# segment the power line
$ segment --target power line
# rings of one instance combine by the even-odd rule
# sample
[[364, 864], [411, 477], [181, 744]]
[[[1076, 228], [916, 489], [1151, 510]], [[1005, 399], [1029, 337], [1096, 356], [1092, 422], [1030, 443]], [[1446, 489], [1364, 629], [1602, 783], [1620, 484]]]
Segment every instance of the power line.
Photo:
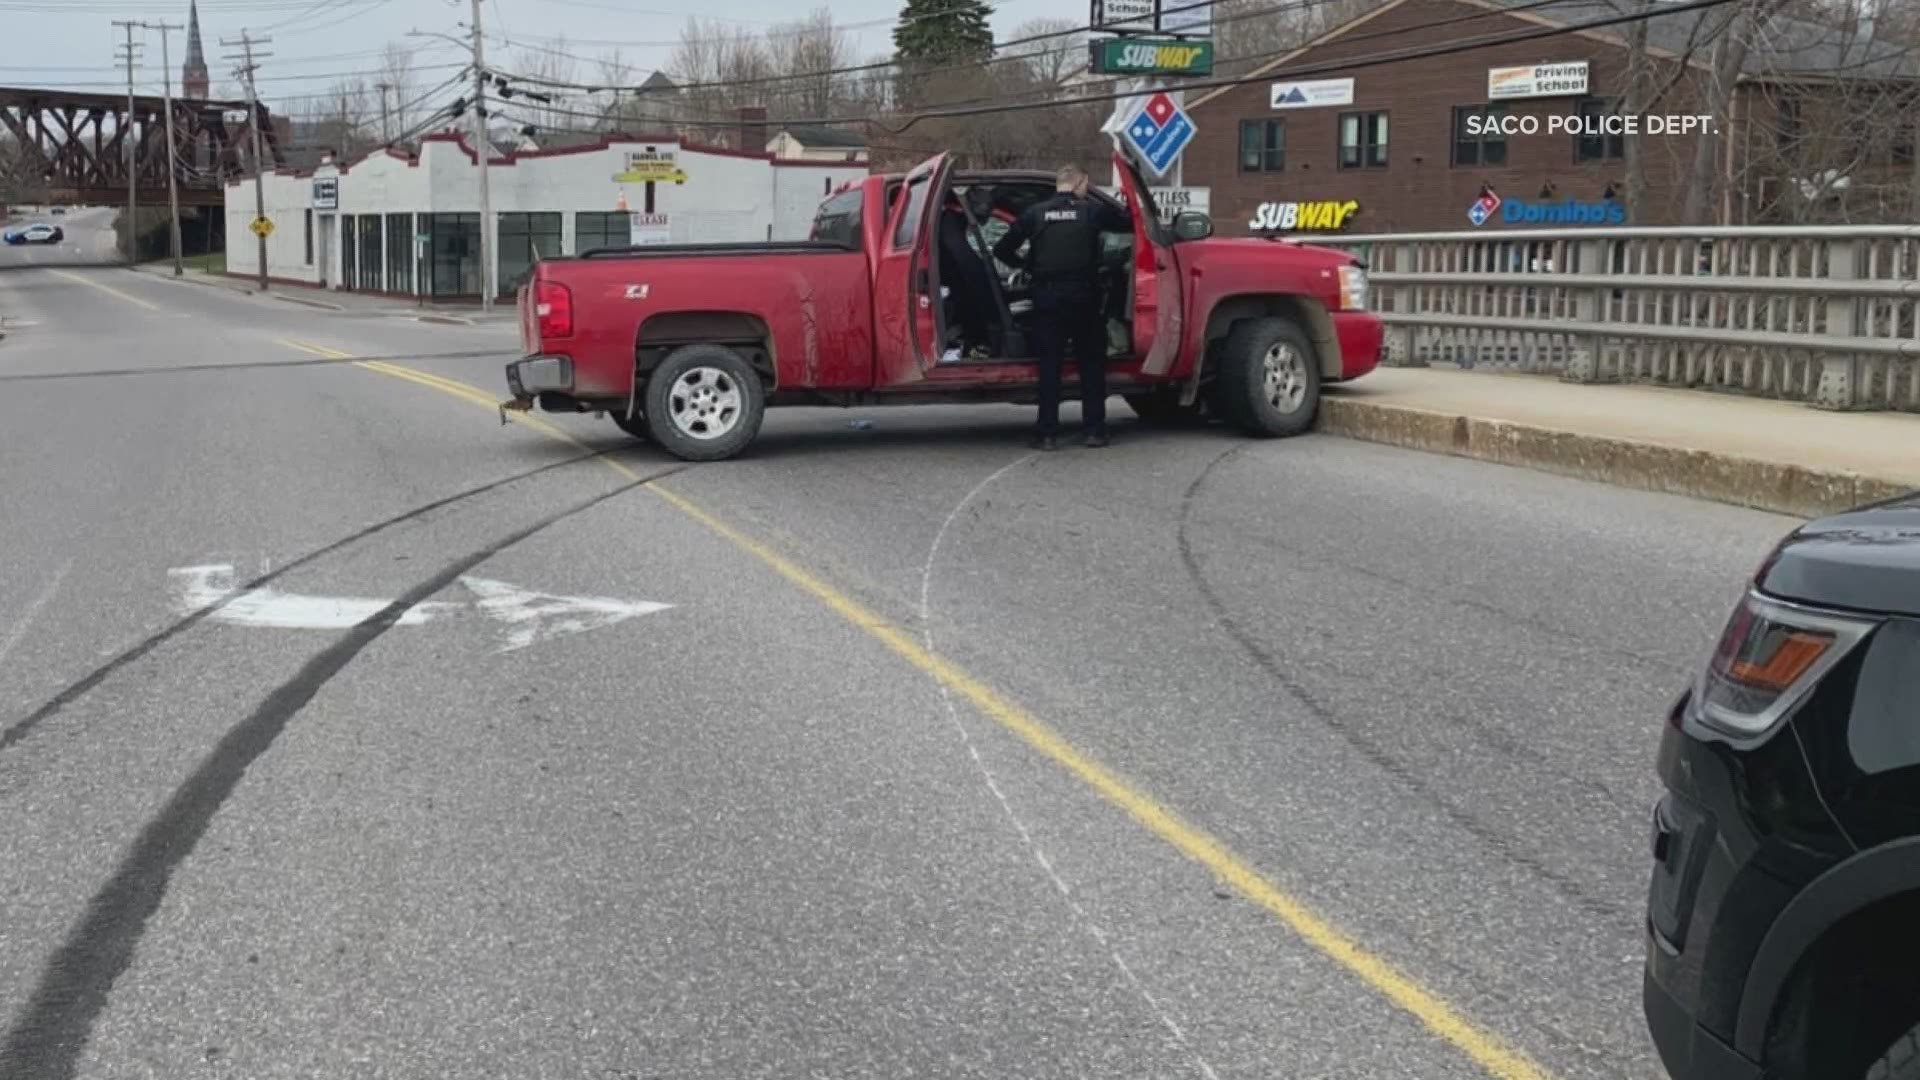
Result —
[[[1073, 52], [1085, 47], [1084, 42], [1072, 42], [1056, 50], [1041, 50], [1036, 53], [1006, 54], [1008, 48], [1063, 38], [1072, 38], [1106, 29], [1107, 24], [1086, 24], [993, 43], [989, 48], [996, 54], [982, 60], [916, 70], [913, 74], [920, 76], [959, 71], [975, 71], [991, 65], [1031, 60], [1035, 57]], [[679, 84], [674, 89], [681, 90], [757, 86], [882, 71], [904, 66], [911, 66], [912, 62], [891, 59], [801, 73]], [[1279, 3], [1213, 19], [1215, 26], [1320, 6], [1333, 0], [1285, 0]], [[641, 87], [572, 83], [535, 76], [521, 76], [506, 72], [495, 72], [516, 80], [590, 92], [617, 91], [637, 91]], [[1212, 7], [1226, 0], [1188, 0], [1180, 5], [1165, 9], [1162, 14], [1183, 12]], [[538, 50], [552, 52], [577, 61], [592, 63], [592, 59], [554, 50]]]
[[[1441, 44], [1390, 50], [1353, 58], [1236, 76], [1183, 81], [1181, 88], [1189, 91], [1235, 87], [1263, 81], [1281, 80], [1453, 54], [1482, 48], [1543, 39], [1724, 5], [1733, 0], [1690, 0], [1643, 11], [1615, 14], [1587, 20], [1488, 35]], [[885, 124], [869, 116], [829, 116], [783, 119], [769, 122], [816, 126], [867, 125], [898, 136], [922, 121], [1019, 112], [1105, 103], [1141, 96], [1138, 90], [1129, 89], [1076, 95], [1032, 102], [990, 102], [977, 105], [955, 103], [910, 113], [899, 127]], [[673, 127], [739, 127], [739, 119], [661, 118], [654, 122]], [[1362, 40], [1368, 36], [1401, 35], [1465, 20], [1457, 16], [1422, 25], [1355, 36], [1342, 40]], [[1538, 0], [1522, 7], [1537, 7], [1567, 0]], [[1277, 56], [1296, 51], [1298, 46], [1276, 51]], [[593, 118], [595, 114], [575, 113], [570, 115]], [[553, 109], [556, 114], [569, 115], [566, 110]]]

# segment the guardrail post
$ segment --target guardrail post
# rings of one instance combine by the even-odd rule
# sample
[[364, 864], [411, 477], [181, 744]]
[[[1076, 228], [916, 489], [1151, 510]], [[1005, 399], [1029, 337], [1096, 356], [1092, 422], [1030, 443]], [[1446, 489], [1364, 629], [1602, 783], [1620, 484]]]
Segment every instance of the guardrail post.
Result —
[[[1428, 367], [1427, 360], [1417, 352], [1417, 327], [1403, 324], [1389, 324], [1386, 328], [1382, 364], [1395, 367]], [[1422, 247], [1414, 242], [1380, 246], [1392, 253], [1388, 270], [1416, 270], [1424, 268], [1421, 259]], [[1391, 310], [1400, 313], [1418, 313], [1423, 286], [1392, 286]]]
[[[1605, 340], [1582, 335], [1570, 337], [1566, 362], [1562, 376], [1563, 382], [1594, 383], [1614, 381], [1614, 376], [1606, 370], [1603, 353]], [[1605, 242], [1584, 239], [1568, 244], [1569, 249], [1575, 256], [1572, 272], [1580, 274], [1606, 273]], [[1573, 315], [1577, 321], [1590, 323], [1599, 321], [1607, 308], [1607, 287], [1576, 289], [1573, 296]]]
[[[1834, 410], [1852, 410], [1865, 408], [1863, 387], [1866, 363], [1860, 354], [1823, 355], [1820, 359], [1820, 376], [1812, 404], [1819, 408]], [[1825, 302], [1825, 326], [1827, 335], [1850, 337], [1859, 335], [1863, 328], [1856, 320], [1856, 312], [1863, 299], [1850, 296], [1831, 296]], [[1828, 244], [1826, 277], [1830, 280], [1852, 280], [1861, 275], [1860, 256], [1863, 243], [1857, 240], [1837, 239]]]

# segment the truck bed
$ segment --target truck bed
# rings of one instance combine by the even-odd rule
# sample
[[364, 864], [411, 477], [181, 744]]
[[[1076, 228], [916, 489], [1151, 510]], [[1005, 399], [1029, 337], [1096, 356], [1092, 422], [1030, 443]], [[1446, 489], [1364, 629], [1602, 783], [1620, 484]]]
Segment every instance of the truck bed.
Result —
[[[713, 257], [767, 255], [843, 254], [857, 249], [832, 241], [775, 241], [771, 242], [742, 242], [703, 244], [680, 244], [592, 248], [571, 258], [583, 260], [630, 258], [657, 258], [693, 256]], [[566, 258], [547, 261], [571, 261]]]

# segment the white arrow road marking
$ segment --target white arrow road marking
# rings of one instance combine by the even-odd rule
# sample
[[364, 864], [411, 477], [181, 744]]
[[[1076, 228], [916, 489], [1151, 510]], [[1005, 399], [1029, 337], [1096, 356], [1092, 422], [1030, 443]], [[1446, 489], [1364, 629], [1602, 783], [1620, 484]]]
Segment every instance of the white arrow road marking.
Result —
[[[210, 617], [217, 621], [250, 626], [289, 629], [345, 629], [353, 627], [387, 607], [391, 601], [374, 598], [313, 596], [287, 593], [268, 587], [253, 590], [231, 599]], [[233, 567], [229, 563], [172, 569], [168, 572], [176, 591], [178, 612], [183, 615], [228, 598], [235, 590]], [[429, 600], [408, 610], [398, 619], [398, 625], [420, 625], [439, 615], [458, 609], [464, 605]]]
[[461, 582], [478, 597], [476, 607], [484, 613], [507, 624], [508, 643], [500, 651], [512, 651], [546, 639], [616, 624], [630, 618], [671, 608], [670, 604], [642, 601], [625, 601], [606, 598], [560, 596], [524, 590], [503, 582], [471, 576], [462, 576]]
[[[610, 626], [636, 616], [665, 610], [673, 606], [665, 603], [545, 594], [491, 579], [463, 576], [460, 580], [477, 598], [472, 604], [428, 600], [403, 612], [396, 624], [414, 627], [471, 608], [502, 624], [506, 643], [500, 651], [511, 651], [560, 636]], [[386, 608], [392, 601], [375, 598], [318, 596], [283, 592], [269, 587], [251, 590], [236, 596], [235, 569], [229, 564], [210, 564], [169, 570], [178, 613], [184, 614], [225, 601], [209, 618], [230, 624], [281, 629], [348, 629]]]

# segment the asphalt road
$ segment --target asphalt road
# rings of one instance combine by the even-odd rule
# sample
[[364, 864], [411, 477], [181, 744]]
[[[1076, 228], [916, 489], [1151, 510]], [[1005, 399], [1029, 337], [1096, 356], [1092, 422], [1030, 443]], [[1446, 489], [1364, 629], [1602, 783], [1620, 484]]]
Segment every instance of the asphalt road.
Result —
[[[1660, 716], [1784, 518], [1328, 438], [1267, 442], [1121, 426], [1112, 450], [1029, 454], [1016, 408], [775, 412], [751, 457], [687, 469], [586, 416], [504, 427], [484, 402], [513, 343], [506, 327], [432, 326], [365, 308], [334, 313], [104, 268], [0, 270], [0, 498], [0, 1075], [11, 1077], [1301, 1077], [1658, 1077], [1638, 1008], [1646, 824]], [[225, 567], [265, 591], [208, 615]]]

